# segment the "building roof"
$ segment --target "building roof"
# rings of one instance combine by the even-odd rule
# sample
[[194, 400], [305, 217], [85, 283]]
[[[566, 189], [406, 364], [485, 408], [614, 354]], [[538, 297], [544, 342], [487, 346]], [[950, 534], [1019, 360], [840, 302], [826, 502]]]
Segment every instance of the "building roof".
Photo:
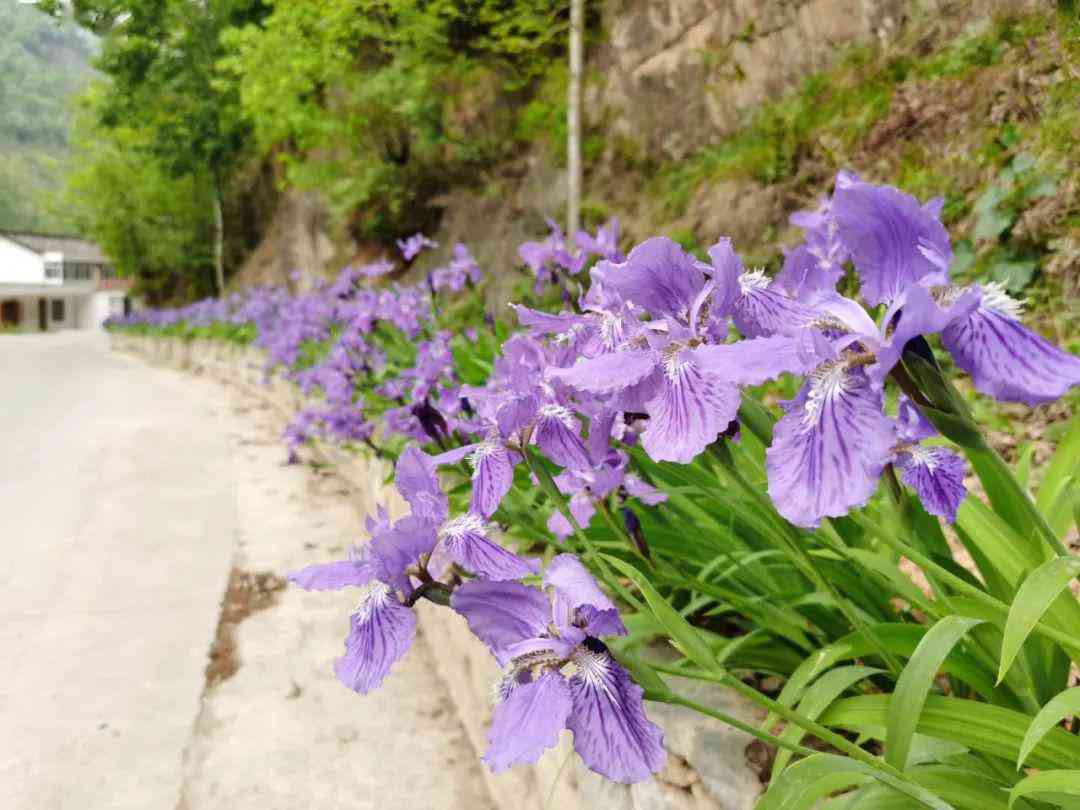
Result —
[[64, 235], [52, 235], [28, 232], [4, 231], [0, 229], [0, 235], [39, 254], [54, 252], [62, 253], [65, 261], [101, 264], [109, 264], [109, 260], [96, 244], [77, 237]]

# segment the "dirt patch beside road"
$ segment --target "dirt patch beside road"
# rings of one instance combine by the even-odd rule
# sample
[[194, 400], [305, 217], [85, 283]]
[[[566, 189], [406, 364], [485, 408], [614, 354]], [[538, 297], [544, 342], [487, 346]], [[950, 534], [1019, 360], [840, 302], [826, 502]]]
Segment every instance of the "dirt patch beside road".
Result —
[[205, 673], [205, 684], [207, 688], [231, 677], [237, 672], [241, 664], [234, 632], [236, 625], [255, 612], [270, 608], [276, 602], [278, 593], [287, 585], [283, 578], [271, 572], [252, 573], [233, 566], [221, 605], [221, 612], [214, 641], [209, 652], [209, 659]]

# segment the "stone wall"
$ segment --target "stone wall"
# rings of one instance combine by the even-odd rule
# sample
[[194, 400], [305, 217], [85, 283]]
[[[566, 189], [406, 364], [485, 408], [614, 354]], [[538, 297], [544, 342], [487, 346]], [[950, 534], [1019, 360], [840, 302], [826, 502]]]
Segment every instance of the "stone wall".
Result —
[[953, 31], [984, 22], [992, 16], [1037, 7], [1039, 0], [607, 0], [603, 15], [605, 41], [590, 61], [596, 79], [587, 109], [604, 122], [609, 136], [627, 138], [650, 157], [678, 160], [738, 129], [755, 107], [795, 88], [806, 75], [827, 68], [847, 45], [876, 42], [885, 45], [905, 28], [907, 22], [920, 16]]
[[[632, 786], [613, 784], [588, 771], [572, 753], [570, 733], [565, 731], [560, 746], [546, 754], [535, 767], [518, 767], [498, 775], [485, 771], [496, 806], [524, 810], [751, 810], [762, 787], [757, 768], [747, 750], [752, 741], [747, 735], [682, 708], [652, 703], [647, 705], [648, 715], [664, 729], [669, 756], [667, 767], [653, 781]], [[207, 375], [261, 400], [280, 414], [281, 426], [306, 402], [299, 389], [277, 375], [264, 375], [265, 362], [260, 350], [219, 342], [111, 334], [113, 349], [134, 354], [153, 364], [170, 366], [190, 373]], [[497, 665], [484, 646], [470, 634], [464, 621], [452, 611], [423, 602], [418, 607], [419, 632], [433, 647], [440, 677], [445, 681], [478, 757], [484, 752], [491, 713], [490, 690], [498, 675]], [[363, 452], [346, 452], [338, 446], [316, 442], [310, 450], [321, 461], [330, 465], [352, 492], [358, 518], [373, 512], [378, 503], [386, 504], [395, 518], [408, 510], [394, 490], [384, 484], [391, 472], [387, 464]], [[715, 686], [688, 681], [673, 684], [677, 691], [750, 723], [761, 723], [762, 713], [732, 692]]]
[[828, 66], [842, 46], [857, 42], [886, 39], [896, 31], [906, 10], [915, 5], [911, 0], [609, 0], [603, 13], [608, 40], [595, 61], [599, 80], [591, 108], [608, 114], [611, 134], [631, 139], [650, 156], [677, 160], [739, 127], [749, 111], [766, 99], [776, 98], [808, 73]]

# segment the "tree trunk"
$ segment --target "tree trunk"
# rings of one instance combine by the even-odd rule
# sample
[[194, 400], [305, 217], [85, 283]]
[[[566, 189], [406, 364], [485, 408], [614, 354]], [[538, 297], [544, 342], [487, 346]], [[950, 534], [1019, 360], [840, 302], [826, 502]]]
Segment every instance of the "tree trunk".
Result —
[[220, 184], [215, 177], [213, 192], [214, 220], [214, 258], [215, 280], [218, 297], [223, 298], [225, 293], [225, 285], [223, 259], [224, 247], [224, 227]]
[[582, 188], [581, 145], [581, 91], [583, 54], [584, 0], [570, 0], [569, 61], [567, 166], [568, 172], [567, 235], [572, 238], [580, 226], [580, 212]]

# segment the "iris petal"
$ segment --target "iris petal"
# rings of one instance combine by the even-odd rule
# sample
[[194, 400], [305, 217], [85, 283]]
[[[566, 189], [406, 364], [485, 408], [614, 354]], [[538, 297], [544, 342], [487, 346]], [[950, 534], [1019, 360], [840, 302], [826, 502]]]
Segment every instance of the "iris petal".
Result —
[[873, 494], [895, 439], [893, 423], [882, 413], [882, 393], [873, 388], [863, 371], [846, 368], [842, 360], [823, 365], [814, 373], [786, 414], [775, 426], [773, 440], [766, 457], [769, 493], [780, 514], [796, 525], [815, 528], [824, 517], [836, 517], [866, 503]]
[[592, 276], [606, 287], [616, 290], [625, 300], [642, 307], [656, 317], [667, 315], [687, 317], [697, 294], [705, 284], [705, 278], [695, 259], [672, 240], [665, 237], [654, 237], [641, 243], [631, 251], [625, 263], [608, 265], [604, 270], [594, 269]]
[[826, 358], [816, 352], [812, 341], [803, 336], [793, 335], [772, 335], [774, 336], [740, 340], [734, 343], [701, 346], [687, 352], [700, 368], [719, 379], [738, 385], [758, 385], [768, 380], [775, 379], [785, 373], [805, 374], [810, 372]]
[[653, 460], [689, 463], [722, 433], [736, 417], [741, 398], [737, 388], [705, 374], [686, 356], [681, 353], [669, 361], [658, 393], [645, 404], [649, 418], [647, 426], [641, 437], [643, 447]]
[[402, 497], [409, 503], [413, 515], [439, 522], [445, 519], [449, 511], [448, 500], [440, 488], [434, 460], [415, 446], [409, 446], [401, 453], [395, 468], [395, 485]]
[[982, 290], [981, 304], [964, 319], [949, 326], [942, 334], [942, 344], [953, 356], [958, 367], [970, 374], [976, 389], [999, 400], [1025, 403], [1032, 406], [1056, 400], [1071, 387], [1080, 384], [1080, 358], [1065, 352], [1023, 326], [1017, 318], [1018, 304], [1005, 296], [996, 286], [986, 285]]
[[508, 580], [517, 579], [536, 572], [536, 567], [491, 540], [488, 536], [482, 519], [472, 513], [450, 520], [440, 529], [439, 536], [442, 547], [449, 557], [468, 571], [483, 578], [497, 580]]
[[495, 707], [488, 735], [489, 748], [483, 758], [493, 772], [500, 772], [516, 764], [535, 763], [544, 751], [556, 745], [570, 713], [572, 704], [569, 684], [560, 673], [548, 671], [534, 681], [515, 686], [506, 698]]
[[376, 582], [351, 618], [350, 632], [345, 642], [346, 653], [335, 661], [334, 668], [337, 677], [345, 686], [364, 695], [380, 685], [392, 667], [408, 650], [414, 638], [416, 621], [413, 611], [399, 603], [386, 585]]
[[451, 607], [465, 618], [471, 631], [491, 650], [501, 665], [505, 665], [509, 660], [506, 650], [514, 644], [545, 634], [552, 615], [550, 601], [539, 589], [510, 581], [491, 581], [477, 580], [462, 584], [455, 590], [451, 600]]
[[[553, 611], [557, 625], [562, 628], [580, 624], [584, 618], [590, 635], [625, 635], [627, 631], [614, 604], [600, 588], [595, 578], [573, 554], [560, 554], [553, 559], [544, 576], [544, 585], [554, 591]], [[592, 609], [583, 613], [585, 606]]]
[[573, 709], [566, 723], [574, 735], [574, 748], [589, 768], [615, 782], [632, 783], [646, 780], [665, 766], [667, 760], [662, 731], [646, 717], [642, 700], [643, 690], [631, 681], [629, 674], [605, 651], [582, 648], [574, 659], [580, 671], [569, 680]]
[[[735, 325], [745, 338], [763, 337], [779, 333], [789, 332], [807, 325], [814, 319], [815, 313], [809, 308], [787, 296], [766, 280], [764, 284], [751, 283], [745, 284], [742, 293], [736, 300], [732, 314]], [[757, 278], [757, 273], [744, 274], [744, 278]]]
[[914, 198], [891, 187], [875, 186], [840, 176], [830, 209], [836, 220], [841, 239], [849, 250], [860, 281], [860, 293], [872, 306], [898, 296], [910, 284], [921, 282], [925, 284], [945, 284], [948, 280], [942, 265], [947, 267], [952, 254], [948, 235], [938, 218], [934, 206], [921, 206]]
[[537, 444], [549, 459], [560, 466], [575, 469], [589, 469], [592, 465], [580, 434], [580, 425], [574, 416], [568, 409], [558, 405], [545, 405], [540, 408], [537, 417], [534, 436]]
[[964, 480], [966, 465], [960, 456], [942, 447], [915, 446], [898, 454], [896, 463], [900, 470], [903, 483], [914, 489], [927, 512], [944, 518], [951, 523], [955, 522], [959, 505], [966, 495]]
[[657, 364], [656, 354], [649, 350], [629, 349], [577, 360], [574, 365], [567, 368], [549, 368], [546, 373], [550, 379], [558, 380], [577, 390], [600, 395], [614, 394], [642, 382], [653, 373]]
[[361, 586], [367, 584], [374, 576], [374, 571], [368, 562], [360, 560], [347, 560], [324, 564], [312, 565], [288, 575], [288, 580], [307, 590], [336, 590], [350, 586]]
[[500, 442], [484, 442], [477, 446], [470, 458], [474, 466], [470, 510], [484, 517], [490, 517], [498, 508], [502, 500], [512, 487], [514, 475], [513, 465], [507, 450]]

